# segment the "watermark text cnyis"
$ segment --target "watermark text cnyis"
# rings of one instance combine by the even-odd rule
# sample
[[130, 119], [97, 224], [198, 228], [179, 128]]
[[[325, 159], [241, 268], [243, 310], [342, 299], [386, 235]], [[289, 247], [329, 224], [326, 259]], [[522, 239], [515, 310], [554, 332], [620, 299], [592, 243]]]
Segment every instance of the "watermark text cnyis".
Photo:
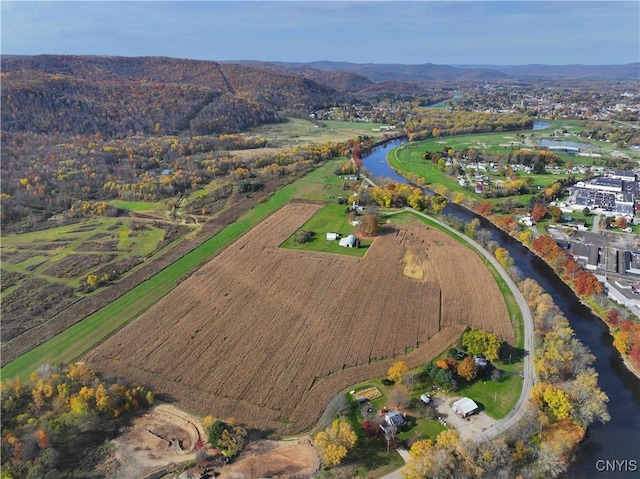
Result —
[[635, 472], [639, 470], [638, 465], [638, 461], [634, 459], [616, 459], [608, 460], [600, 459], [595, 461], [595, 469], [599, 472]]

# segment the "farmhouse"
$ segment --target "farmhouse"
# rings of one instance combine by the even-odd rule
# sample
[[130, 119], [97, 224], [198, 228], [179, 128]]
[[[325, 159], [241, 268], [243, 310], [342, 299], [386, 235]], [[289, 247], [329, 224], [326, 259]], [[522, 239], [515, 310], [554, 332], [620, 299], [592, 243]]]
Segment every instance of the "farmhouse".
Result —
[[340, 239], [339, 242], [339, 246], [348, 247], [354, 247], [356, 242], [356, 239], [354, 235], [350, 235], [345, 238]]
[[399, 427], [405, 424], [406, 418], [404, 415], [397, 411], [391, 411], [385, 415], [385, 419], [386, 423], [390, 426], [394, 426]]
[[465, 397], [453, 403], [452, 406], [453, 411], [461, 417], [466, 417], [478, 411], [479, 407], [472, 399]]

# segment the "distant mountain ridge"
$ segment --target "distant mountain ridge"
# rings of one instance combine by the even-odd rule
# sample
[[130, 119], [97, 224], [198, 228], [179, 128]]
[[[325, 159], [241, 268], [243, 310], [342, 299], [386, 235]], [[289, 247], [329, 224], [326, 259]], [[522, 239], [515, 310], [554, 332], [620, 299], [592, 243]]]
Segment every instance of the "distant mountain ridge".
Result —
[[[375, 64], [371, 63], [363, 64], [344, 62], [318, 61], [305, 63], [291, 62], [281, 62], [273, 61], [268, 63], [294, 69], [309, 67], [326, 72], [349, 72], [361, 75], [374, 82], [391, 80], [402, 81], [485, 80], [546, 78], [555, 79], [629, 79], [640, 80], [640, 62], [621, 65], [546, 65], [542, 64], [522, 65], [441, 65], [429, 63], [412, 65], [402, 64]], [[253, 61], [238, 61], [233, 63], [253, 64]]]
[[[612, 65], [584, 65], [580, 64], [562, 65], [547, 65], [541, 64], [519, 65], [483, 65], [482, 68], [499, 71], [511, 76], [522, 78], [531, 78], [586, 79], [640, 79], [640, 63], [628, 63], [630, 64]], [[481, 66], [476, 65], [456, 65], [456, 67], [464, 69], [470, 68], [475, 70]]]

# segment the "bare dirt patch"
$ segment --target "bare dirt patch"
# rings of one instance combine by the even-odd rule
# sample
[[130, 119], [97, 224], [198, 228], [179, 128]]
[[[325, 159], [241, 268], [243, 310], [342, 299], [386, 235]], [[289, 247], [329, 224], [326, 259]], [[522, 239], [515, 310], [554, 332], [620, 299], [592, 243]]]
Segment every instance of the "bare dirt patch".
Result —
[[[224, 418], [230, 416], [250, 427], [294, 434], [311, 428], [332, 396], [342, 389], [366, 379], [384, 375], [392, 361], [402, 358], [413, 368], [425, 363], [453, 343], [468, 324], [494, 333], [507, 340], [514, 340], [508, 313], [497, 285], [477, 256], [444, 233], [426, 226], [386, 226], [363, 258], [331, 254], [280, 249], [279, 245], [305, 223], [321, 206], [306, 204], [288, 204], [223, 251], [143, 315], [102, 344], [87, 359], [93, 368], [108, 375], [122, 376], [171, 398], [184, 409]], [[423, 282], [405, 276], [403, 259], [408, 251], [418, 252], [426, 273]]]
[[207, 440], [199, 420], [169, 405], [164, 404], [155, 407], [150, 411], [135, 419], [117, 438], [112, 441], [115, 447], [115, 463], [110, 465], [110, 477], [141, 477], [174, 463], [179, 463], [194, 459], [196, 452], [195, 447], [196, 441], [200, 438]]
[[[206, 435], [199, 419], [167, 404], [161, 404], [137, 418], [112, 442], [115, 451], [97, 468], [108, 478], [143, 478], [153, 475], [165, 477], [177, 477], [178, 473], [162, 474], [182, 469], [177, 465], [196, 459], [195, 446], [199, 438], [206, 442]], [[250, 442], [247, 447], [235, 461], [227, 465], [214, 461], [209, 468], [219, 479], [230, 479], [245, 477], [268, 477], [277, 478], [300, 477], [310, 477], [319, 470], [320, 463], [316, 449], [311, 445], [310, 437], [302, 437], [296, 440], [282, 441], [259, 440]], [[215, 450], [208, 450], [209, 457], [220, 457]]]
[[294, 441], [260, 441], [252, 442], [237, 460], [233, 463], [217, 470], [219, 474], [218, 479], [236, 479], [250, 477], [267, 477], [275, 479], [297, 477], [311, 477], [319, 471], [320, 463], [317, 451], [312, 445], [308, 436]]

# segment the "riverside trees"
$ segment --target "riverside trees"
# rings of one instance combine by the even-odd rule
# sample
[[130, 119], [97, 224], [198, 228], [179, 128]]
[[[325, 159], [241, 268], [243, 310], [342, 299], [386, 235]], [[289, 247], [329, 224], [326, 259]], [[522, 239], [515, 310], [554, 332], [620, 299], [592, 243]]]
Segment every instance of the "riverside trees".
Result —
[[[555, 477], [565, 470], [575, 448], [584, 437], [587, 427], [595, 421], [607, 422], [609, 418], [606, 404], [609, 398], [597, 385], [597, 372], [590, 366], [594, 358], [586, 347], [576, 339], [566, 319], [551, 299], [534, 280], [526, 279], [518, 284], [533, 313], [536, 330], [534, 365], [540, 381], [532, 390], [529, 410], [525, 412], [519, 424], [508, 432], [504, 438], [485, 441], [461, 440], [454, 431], [443, 431], [434, 441], [430, 439], [415, 442], [410, 450], [411, 460], [406, 467], [405, 479], [434, 478], [539, 477]], [[425, 373], [437, 374], [438, 367], [432, 363], [425, 366]], [[474, 338], [477, 334], [473, 333], [468, 338]]]

